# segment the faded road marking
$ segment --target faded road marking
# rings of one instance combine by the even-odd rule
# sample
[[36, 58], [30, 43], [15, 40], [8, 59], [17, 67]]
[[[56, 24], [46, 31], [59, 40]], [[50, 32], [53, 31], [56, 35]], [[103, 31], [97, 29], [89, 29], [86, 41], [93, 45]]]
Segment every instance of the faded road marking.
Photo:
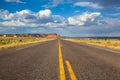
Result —
[[59, 58], [59, 65], [60, 73], [60, 77], [59, 75], [60, 80], [66, 80], [65, 74], [63, 61], [61, 48], [60, 41], [59, 39], [58, 41], [58, 46]]
[[71, 80], [77, 80], [77, 79], [74, 73], [71, 65], [69, 61], [67, 59], [66, 61], [67, 69], [68, 69], [70, 76]]
[[34, 43], [30, 45], [29, 43], [27, 46], [25, 46], [15, 49], [17, 50], [21, 50], [32, 47], [45, 43], [46, 42], [40, 42], [38, 43]]

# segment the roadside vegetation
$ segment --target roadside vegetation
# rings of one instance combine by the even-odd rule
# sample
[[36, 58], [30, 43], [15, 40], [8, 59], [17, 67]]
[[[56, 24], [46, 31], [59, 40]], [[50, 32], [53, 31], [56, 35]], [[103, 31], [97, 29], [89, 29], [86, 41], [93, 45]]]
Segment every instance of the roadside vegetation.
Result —
[[53, 39], [44, 38], [36, 37], [2, 37], [1, 35], [0, 40], [0, 49], [3, 49], [12, 47], [16, 47], [29, 44], [34, 43], [46, 41], [51, 40]]
[[73, 39], [67, 39], [65, 40], [70, 40], [71, 41], [85, 43], [90, 44], [98, 46], [102, 46], [103, 47], [115, 49], [120, 50], [120, 39], [99, 39], [85, 38], [81, 38], [77, 39], [75, 38]]

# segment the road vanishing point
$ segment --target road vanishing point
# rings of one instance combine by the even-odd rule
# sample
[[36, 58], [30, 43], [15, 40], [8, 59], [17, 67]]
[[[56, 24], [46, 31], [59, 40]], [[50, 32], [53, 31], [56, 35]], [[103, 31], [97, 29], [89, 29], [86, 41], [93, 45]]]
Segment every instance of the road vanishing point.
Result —
[[3, 50], [0, 51], [0, 80], [120, 80], [120, 51], [117, 51], [109, 49], [98, 47], [82, 43], [77, 43], [65, 40], [60, 39], [62, 40], [55, 39], [57, 40], [52, 40], [50, 41], [37, 43], [25, 46]]

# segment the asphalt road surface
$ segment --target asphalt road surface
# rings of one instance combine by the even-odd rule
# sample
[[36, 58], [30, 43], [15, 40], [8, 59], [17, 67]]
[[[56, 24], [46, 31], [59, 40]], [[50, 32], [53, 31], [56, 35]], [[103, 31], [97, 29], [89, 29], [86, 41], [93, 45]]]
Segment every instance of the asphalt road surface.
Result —
[[22, 47], [9, 49], [0, 51], [0, 80], [120, 80], [120, 52], [108, 49], [97, 47], [81, 43], [77, 43], [64, 40], [51, 40], [53, 41], [44, 42], [30, 45]]

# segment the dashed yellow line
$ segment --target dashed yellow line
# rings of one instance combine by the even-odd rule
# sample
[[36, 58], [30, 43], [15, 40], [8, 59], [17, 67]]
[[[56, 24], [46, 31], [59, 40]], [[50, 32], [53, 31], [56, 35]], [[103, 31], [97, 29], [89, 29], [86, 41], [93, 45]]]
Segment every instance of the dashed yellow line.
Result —
[[60, 80], [66, 80], [65, 74], [63, 61], [61, 48], [60, 41], [59, 39], [58, 41], [58, 46], [59, 58], [59, 65], [60, 73], [60, 77], [59, 75]]
[[68, 69], [70, 76], [71, 80], [77, 80], [76, 76], [75, 75], [71, 65], [69, 61], [67, 59], [66, 61], [67, 69]]
[[[58, 45], [59, 59], [59, 68], [60, 72], [59, 70], [60, 77], [59, 75], [59, 80], [66, 80], [66, 78], [65, 73], [63, 60], [62, 55], [62, 51], [61, 47], [60, 40], [58, 40]], [[71, 65], [69, 61], [67, 60], [66, 59], [66, 64], [68, 71], [70, 75], [71, 80], [77, 80], [76, 76], [75, 75]]]

